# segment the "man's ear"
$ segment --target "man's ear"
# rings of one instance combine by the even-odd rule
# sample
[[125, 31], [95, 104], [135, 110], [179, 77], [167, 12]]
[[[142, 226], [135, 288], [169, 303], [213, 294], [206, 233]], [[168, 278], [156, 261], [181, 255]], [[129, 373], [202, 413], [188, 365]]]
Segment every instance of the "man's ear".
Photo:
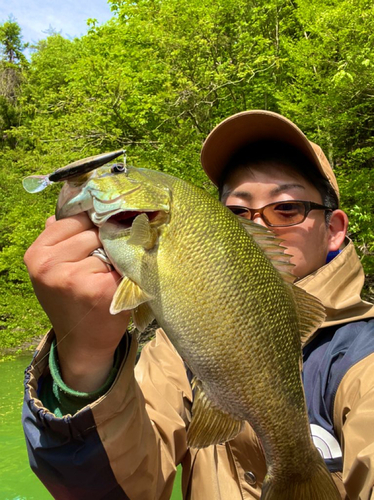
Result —
[[329, 223], [329, 251], [337, 251], [342, 244], [345, 238], [347, 232], [348, 224], [348, 217], [345, 212], [339, 209], [332, 212], [332, 214]]

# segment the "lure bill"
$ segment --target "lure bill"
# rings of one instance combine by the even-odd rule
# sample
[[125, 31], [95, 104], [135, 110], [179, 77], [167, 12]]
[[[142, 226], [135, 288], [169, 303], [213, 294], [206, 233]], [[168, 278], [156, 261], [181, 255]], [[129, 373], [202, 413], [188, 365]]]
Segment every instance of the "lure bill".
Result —
[[23, 179], [22, 183], [25, 190], [30, 193], [36, 193], [41, 191], [53, 183], [67, 180], [85, 174], [110, 162], [119, 157], [120, 155], [125, 154], [125, 150], [120, 149], [113, 152], [100, 154], [98, 155], [89, 157], [76, 161], [58, 169], [51, 174], [43, 175], [32, 175]]

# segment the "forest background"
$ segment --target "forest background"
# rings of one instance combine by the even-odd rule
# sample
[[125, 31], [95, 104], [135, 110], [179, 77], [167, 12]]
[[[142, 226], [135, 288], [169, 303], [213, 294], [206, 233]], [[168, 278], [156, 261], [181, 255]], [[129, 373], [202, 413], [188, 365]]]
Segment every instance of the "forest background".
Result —
[[335, 169], [341, 191], [342, 207], [350, 217], [350, 237], [355, 241], [367, 278], [364, 297], [373, 298], [374, 266], [374, 237], [372, 229], [374, 220], [374, 4], [368, 0], [108, 0], [114, 17], [100, 27], [90, 19], [87, 35], [71, 40], [52, 32], [34, 47], [30, 59], [25, 58], [21, 31], [17, 23], [11, 19], [0, 26], [0, 285], [0, 352], [22, 347], [48, 329], [48, 320], [35, 299], [23, 260], [23, 253], [42, 230], [47, 216], [52, 215], [60, 185], [55, 185], [37, 195], [27, 194], [22, 187], [22, 178], [33, 173], [44, 174], [81, 158], [122, 148], [126, 149], [128, 162], [136, 166], [158, 169], [185, 179], [214, 192], [199, 163], [199, 152], [204, 138], [219, 121], [233, 113], [249, 109], [267, 109], [281, 113], [297, 123], [309, 139], [321, 145]]

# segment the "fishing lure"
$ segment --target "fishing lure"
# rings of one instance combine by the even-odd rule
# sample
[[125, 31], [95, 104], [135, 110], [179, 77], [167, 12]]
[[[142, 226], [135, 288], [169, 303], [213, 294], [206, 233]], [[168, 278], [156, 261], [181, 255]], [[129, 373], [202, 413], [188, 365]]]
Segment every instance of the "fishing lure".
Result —
[[[23, 179], [22, 183], [25, 190], [30, 193], [36, 193], [41, 191], [53, 183], [68, 180], [74, 177], [80, 176], [110, 162], [126, 152], [121, 149], [113, 152], [100, 154], [98, 155], [89, 157], [76, 161], [58, 169], [51, 174], [43, 175], [32, 175]], [[115, 164], [113, 168], [115, 168], [117, 172], [126, 170], [125, 162], [124, 164]]]

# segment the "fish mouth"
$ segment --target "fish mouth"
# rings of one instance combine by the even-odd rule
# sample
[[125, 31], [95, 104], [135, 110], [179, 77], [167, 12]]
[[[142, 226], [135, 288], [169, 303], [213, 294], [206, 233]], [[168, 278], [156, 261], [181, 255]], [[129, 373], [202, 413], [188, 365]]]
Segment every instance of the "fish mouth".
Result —
[[107, 221], [108, 222], [118, 227], [116, 228], [126, 229], [130, 229], [136, 217], [143, 213], [146, 213], [150, 222], [157, 221], [165, 218], [162, 216], [166, 213], [160, 210], [152, 211], [134, 211], [130, 210], [128, 211], [122, 211], [118, 213], [111, 216]]

